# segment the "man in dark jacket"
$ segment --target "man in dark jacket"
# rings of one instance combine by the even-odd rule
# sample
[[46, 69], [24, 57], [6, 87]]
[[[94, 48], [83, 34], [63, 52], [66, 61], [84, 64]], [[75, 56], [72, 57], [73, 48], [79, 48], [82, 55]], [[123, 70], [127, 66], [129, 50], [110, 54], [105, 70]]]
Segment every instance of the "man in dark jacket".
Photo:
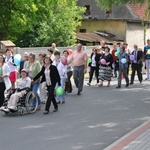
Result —
[[138, 47], [135, 43], [134, 48], [134, 52], [133, 50], [132, 55], [134, 55], [134, 60], [130, 63], [132, 63], [131, 66], [132, 69], [131, 80], [130, 84], [134, 84], [135, 71], [137, 71], [138, 78], [140, 83], [141, 83], [143, 79], [142, 76], [142, 66], [143, 54], [144, 56], [143, 52], [138, 50]]

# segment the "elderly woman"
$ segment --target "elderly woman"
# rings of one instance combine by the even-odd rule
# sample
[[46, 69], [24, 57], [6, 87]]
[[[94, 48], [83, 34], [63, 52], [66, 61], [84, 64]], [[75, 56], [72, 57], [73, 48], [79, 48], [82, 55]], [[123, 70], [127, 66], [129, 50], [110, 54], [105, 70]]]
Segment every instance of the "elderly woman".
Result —
[[4, 94], [5, 88], [6, 90], [11, 88], [11, 83], [9, 79], [9, 73], [10, 75], [9, 66], [5, 63], [5, 59], [3, 55], [0, 55], [0, 108], [2, 106], [5, 98]]
[[[29, 61], [26, 61], [24, 65], [24, 67], [27, 71], [28, 73], [28, 77], [29, 75], [30, 79], [32, 79], [41, 71], [41, 67], [40, 62], [35, 60], [35, 55], [32, 53], [30, 53], [29, 56]], [[38, 100], [38, 106], [37, 110], [40, 110], [42, 105], [41, 102], [40, 98], [38, 94], [38, 90], [40, 83], [40, 79], [39, 79], [35, 81], [31, 86], [32, 91], [36, 93]], [[33, 106], [35, 106], [35, 102], [34, 101]]]
[[0, 109], [3, 111], [8, 112], [10, 111], [8, 110], [12, 110], [17, 111], [17, 103], [20, 97], [22, 97], [26, 92], [25, 88], [30, 88], [31, 84], [31, 79], [26, 75], [28, 74], [26, 70], [24, 69], [22, 69], [21, 74], [21, 78], [17, 80], [17, 89], [21, 92], [16, 92], [10, 96], [10, 98], [8, 102], [7, 108], [4, 107]]

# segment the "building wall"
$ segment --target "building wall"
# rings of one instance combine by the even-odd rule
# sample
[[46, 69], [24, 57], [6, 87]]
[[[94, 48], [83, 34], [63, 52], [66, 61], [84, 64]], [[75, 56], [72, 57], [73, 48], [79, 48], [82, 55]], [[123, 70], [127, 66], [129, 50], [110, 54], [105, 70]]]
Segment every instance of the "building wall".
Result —
[[[140, 47], [142, 47], [143, 49], [144, 45], [144, 30], [143, 26], [139, 23], [128, 23], [127, 26], [126, 37], [126, 41], [129, 45], [129, 48], [130, 46], [132, 50], [133, 49], [133, 45], [136, 44]], [[147, 28], [146, 33], [145, 39], [146, 38], [147, 40], [148, 36], [149, 34], [150, 36], [150, 28]]]
[[79, 32], [81, 28], [82, 29], [86, 29], [86, 32], [91, 32], [100, 30], [101, 31], [106, 31], [112, 34], [116, 35], [116, 37], [120, 39], [125, 40], [126, 26], [126, 22], [124, 21], [111, 21], [95, 20], [84, 20], [83, 19], [82, 24], [81, 26], [77, 28], [77, 32]]

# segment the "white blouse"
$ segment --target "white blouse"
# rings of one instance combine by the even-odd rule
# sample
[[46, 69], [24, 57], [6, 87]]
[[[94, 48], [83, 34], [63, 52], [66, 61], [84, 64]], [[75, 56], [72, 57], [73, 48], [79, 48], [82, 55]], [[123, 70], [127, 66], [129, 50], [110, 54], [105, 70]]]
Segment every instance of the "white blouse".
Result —
[[49, 87], [51, 84], [50, 71], [49, 69], [45, 69], [45, 73], [44, 71], [45, 75], [46, 83]]
[[31, 79], [28, 77], [24, 78], [23, 80], [23, 78], [19, 78], [17, 81], [17, 88], [22, 89], [28, 87], [30, 88], [31, 86]]

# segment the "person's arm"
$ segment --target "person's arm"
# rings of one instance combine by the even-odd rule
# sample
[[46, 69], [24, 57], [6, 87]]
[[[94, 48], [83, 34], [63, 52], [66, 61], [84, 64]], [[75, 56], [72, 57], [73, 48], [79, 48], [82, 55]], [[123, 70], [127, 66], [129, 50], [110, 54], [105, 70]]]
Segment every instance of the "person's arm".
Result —
[[37, 72], [39, 73], [41, 70], [41, 65], [39, 61], [38, 61], [36, 65]]
[[69, 59], [67, 63], [68, 64], [70, 64], [73, 60], [73, 54], [72, 54]]
[[2, 78], [9, 77], [10, 73], [9, 66], [6, 64], [4, 64], [3, 69], [3, 75], [1, 76]]
[[84, 66], [85, 66], [84, 71], [84, 73], [87, 73], [87, 63], [88, 57], [86, 52], [84, 58], [85, 63]]
[[35, 81], [41, 77], [44, 73], [45, 67], [43, 66], [41, 70], [33, 79], [33, 81]]

